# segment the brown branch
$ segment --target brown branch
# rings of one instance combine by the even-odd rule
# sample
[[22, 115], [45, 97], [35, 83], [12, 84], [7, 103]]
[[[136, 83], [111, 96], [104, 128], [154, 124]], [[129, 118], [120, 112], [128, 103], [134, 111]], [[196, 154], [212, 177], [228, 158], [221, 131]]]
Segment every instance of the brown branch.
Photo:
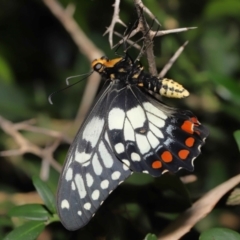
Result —
[[109, 39], [110, 47], [113, 48], [113, 38], [114, 28], [116, 24], [116, 23], [120, 23], [122, 25], [126, 27], [126, 26], [122, 20], [121, 20], [119, 16], [120, 8], [120, 0], [115, 0], [115, 3], [113, 4], [114, 8], [114, 11], [111, 24], [110, 25], [107, 29], [103, 35], [103, 36], [107, 34], [108, 32], [109, 34]]
[[[63, 26], [69, 33], [73, 40], [76, 44], [78, 47], [80, 52], [82, 53], [88, 58], [89, 62], [91, 62], [95, 59], [100, 57], [104, 55], [102, 51], [96, 47], [92, 41], [86, 36], [80, 27], [73, 18], [60, 4], [60, 3], [55, 0], [43, 0], [43, 1], [57, 19], [61, 22]], [[95, 95], [90, 95], [88, 91], [84, 91], [83, 99], [87, 99], [87, 102], [89, 106], [91, 106], [100, 83], [101, 79], [100, 75], [95, 75], [95, 77], [94, 81], [88, 81], [87, 84], [86, 89], [88, 88], [92, 89], [92, 93]], [[79, 107], [77, 117], [85, 117], [84, 113], [88, 112], [88, 108], [86, 112], [86, 103], [82, 101]], [[81, 119], [76, 119], [76, 121], [81, 122]]]
[[72, 17], [60, 4], [60, 3], [55, 0], [43, 0], [43, 1], [57, 19], [61, 22], [64, 27], [69, 33], [72, 38], [78, 47], [80, 52], [81, 52], [88, 58], [90, 62], [97, 57], [101, 57], [104, 53], [96, 47], [93, 43], [85, 34]]
[[149, 27], [142, 11], [144, 11], [145, 6], [143, 4], [140, 0], [134, 0], [134, 3], [136, 7], [139, 19], [139, 25], [144, 37], [144, 45], [146, 46], [146, 50], [145, 52], [146, 54], [149, 67], [149, 71], [152, 75], [156, 76], [157, 75], [157, 71], [154, 53], [153, 50], [153, 45], [152, 38], [149, 33]]
[[61, 171], [61, 166], [53, 157], [53, 153], [58, 145], [60, 144], [60, 137], [57, 141], [57, 145], [56, 146], [56, 142], [52, 144], [52, 146], [44, 148], [44, 149], [41, 148], [35, 144], [34, 144], [24, 137], [19, 131], [19, 126], [26, 124], [26, 122], [24, 123], [16, 124], [17, 127], [15, 127], [15, 124], [0, 116], [0, 126], [4, 132], [13, 138], [15, 142], [19, 145], [19, 149], [4, 151], [0, 152], [0, 156], [11, 156], [22, 155], [26, 153], [31, 153], [49, 162], [49, 163], [53, 168], [59, 172]]
[[207, 193], [197, 201], [188, 209], [182, 214], [166, 228], [164, 230], [158, 237], [159, 240], [174, 240], [179, 239], [188, 232], [189, 232], [192, 227], [199, 221], [203, 218], [210, 212], [211, 212], [214, 207], [221, 198], [230, 190], [235, 186], [240, 183], [240, 175], [236, 175], [236, 176], [219, 185]]

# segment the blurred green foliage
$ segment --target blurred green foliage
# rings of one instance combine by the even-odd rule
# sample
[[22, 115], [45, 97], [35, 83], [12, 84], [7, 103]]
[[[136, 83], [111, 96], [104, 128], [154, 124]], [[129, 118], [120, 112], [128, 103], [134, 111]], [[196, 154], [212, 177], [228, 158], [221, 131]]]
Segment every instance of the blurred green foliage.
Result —
[[[56, 213], [50, 189], [55, 193], [59, 174], [51, 168], [47, 186], [32, 184], [31, 177], [40, 173], [41, 160], [31, 154], [14, 157], [0, 157], [0, 240], [13, 229], [23, 234], [26, 229], [33, 229], [33, 235], [23, 235], [23, 239], [34, 239], [46, 227], [50, 239], [145, 239], [155, 239], [154, 234], [161, 232], [178, 213], [189, 207], [191, 203], [205, 192], [236, 174], [240, 172], [239, 143], [240, 113], [240, 0], [207, 1], [153, 0], [144, 2], [161, 23], [163, 29], [197, 26], [197, 29], [177, 34], [168, 35], [155, 40], [154, 48], [158, 70], [163, 67], [174, 53], [186, 40], [190, 41], [182, 54], [168, 73], [166, 77], [174, 79], [184, 85], [191, 93], [189, 98], [182, 100], [163, 100], [172, 106], [191, 110], [210, 131], [210, 135], [202, 149], [202, 153], [195, 162], [195, 173], [199, 180], [185, 186], [174, 176], [164, 176], [158, 179], [152, 179], [149, 175], [139, 174], [133, 175], [109, 197], [88, 225], [77, 232], [70, 233], [63, 228], [59, 222], [43, 222], [39, 221], [17, 222], [7, 214], [15, 204], [13, 197], [20, 193], [28, 193], [42, 186], [46, 194], [41, 195], [47, 208], [38, 204], [39, 215], [46, 216]], [[38, 126], [58, 130], [64, 129], [66, 120], [71, 121], [75, 117], [85, 86], [84, 81], [72, 88], [55, 95], [53, 107], [46, 98], [54, 91], [63, 88], [67, 77], [88, 72], [90, 68], [90, 63], [77, 48], [70, 36], [40, 0], [0, 0], [0, 115], [15, 123], [35, 117]], [[101, 36], [110, 24], [113, 12], [112, 1], [78, 1], [60, 0], [61, 4], [66, 7], [72, 2], [76, 6], [74, 18], [85, 33], [110, 58], [115, 57], [114, 50], [110, 49], [107, 36]], [[207, 218], [202, 220], [184, 239], [198, 239], [200, 233], [212, 227], [227, 227], [236, 231], [240, 231], [240, 206], [227, 207], [220, 201], [216, 208]], [[120, 16], [125, 23], [133, 22], [136, 18], [131, 0], [122, 0]], [[0, 151], [18, 148], [11, 137], [0, 131]], [[24, 136], [41, 146], [51, 143], [50, 137], [23, 132]], [[62, 144], [55, 153], [55, 158], [62, 164], [69, 146]], [[177, 176], [188, 174], [182, 170]], [[202, 234], [201, 239], [209, 239]], [[118, 25], [116, 30], [123, 31]], [[35, 214], [31, 209], [29, 214]], [[15, 227], [20, 225], [21, 229]]]

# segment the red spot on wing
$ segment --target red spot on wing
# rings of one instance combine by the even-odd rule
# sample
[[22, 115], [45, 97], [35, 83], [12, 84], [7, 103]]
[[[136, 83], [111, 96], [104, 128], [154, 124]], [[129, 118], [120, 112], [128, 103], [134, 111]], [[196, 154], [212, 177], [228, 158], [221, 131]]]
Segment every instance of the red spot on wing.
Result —
[[195, 141], [196, 140], [192, 137], [190, 137], [185, 140], [185, 145], [188, 147], [192, 147], [194, 145]]
[[190, 152], [188, 150], [182, 149], [184, 150], [180, 150], [178, 153], [179, 158], [183, 160], [187, 159], [188, 156]]
[[192, 117], [191, 119], [194, 124], [199, 125], [200, 124], [197, 118], [196, 117]]
[[162, 167], [162, 163], [158, 160], [157, 160], [153, 162], [152, 163], [152, 168], [154, 169], [158, 169]]
[[164, 151], [161, 155], [161, 159], [165, 162], [170, 162], [174, 159], [173, 158], [172, 154], [168, 151]]
[[184, 121], [184, 122], [181, 127], [182, 130], [191, 134], [193, 134], [194, 130], [193, 132], [193, 126], [194, 126], [192, 122], [188, 120]]

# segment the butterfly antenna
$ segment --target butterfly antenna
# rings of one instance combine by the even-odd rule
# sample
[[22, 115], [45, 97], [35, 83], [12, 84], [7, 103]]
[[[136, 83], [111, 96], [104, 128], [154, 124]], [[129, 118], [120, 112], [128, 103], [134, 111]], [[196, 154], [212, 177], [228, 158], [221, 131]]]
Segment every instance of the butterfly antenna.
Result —
[[[94, 72], [92, 70], [85, 78], [81, 79], [78, 81], [70, 85], [67, 84], [68, 86], [64, 88], [58, 90], [54, 92], [49, 95], [48, 100], [51, 105], [53, 105], [52, 98], [54, 94], [55, 96], [55, 94], [63, 91], [79, 83], [88, 77]], [[78, 76], [80, 76], [87, 75], [85, 74], [81, 75]], [[68, 77], [66, 80], [69, 79]], [[69, 78], [74, 78], [72, 77], [71, 77]]]
[[[89, 73], [78, 75], [73, 76], [66, 78], [66, 85], [69, 85], [69, 80], [74, 78], [86, 76], [86, 75], [89, 76], [92, 72], [92, 71]], [[85, 79], [85, 78], [84, 77], [84, 79]], [[82, 80], [83, 80], [83, 79], [82, 78]]]

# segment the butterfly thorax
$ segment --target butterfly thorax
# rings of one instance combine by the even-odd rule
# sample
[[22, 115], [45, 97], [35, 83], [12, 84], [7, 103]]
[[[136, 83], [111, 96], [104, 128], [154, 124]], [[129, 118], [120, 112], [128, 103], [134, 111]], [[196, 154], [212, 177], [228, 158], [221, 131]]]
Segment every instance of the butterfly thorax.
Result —
[[183, 86], [171, 79], [164, 78], [160, 78], [152, 75], [144, 71], [144, 68], [139, 61], [133, 61], [130, 56], [126, 54], [124, 57], [117, 58], [113, 59], [109, 59], [104, 56], [99, 59], [95, 59], [92, 63], [92, 67], [94, 71], [98, 72], [104, 79], [108, 80], [121, 82], [121, 84], [132, 85], [137, 85], [146, 89], [154, 92], [166, 97], [173, 98], [183, 98], [188, 97], [189, 93]]

